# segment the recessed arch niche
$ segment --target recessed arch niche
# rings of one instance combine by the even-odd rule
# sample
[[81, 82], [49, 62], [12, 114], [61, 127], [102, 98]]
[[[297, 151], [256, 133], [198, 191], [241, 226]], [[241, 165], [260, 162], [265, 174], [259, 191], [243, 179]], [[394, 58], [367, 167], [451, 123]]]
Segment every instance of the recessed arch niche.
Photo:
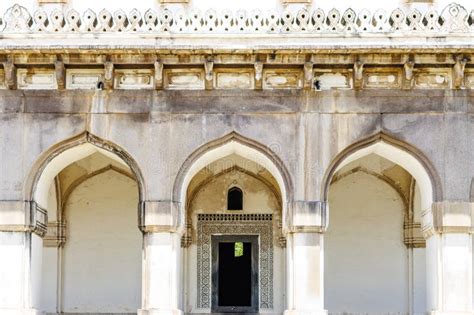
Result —
[[[185, 304], [188, 308], [184, 312], [211, 312], [213, 305], [212, 297], [215, 289], [212, 282], [213, 266], [211, 259], [212, 237], [217, 235], [238, 236], [258, 236], [259, 256], [258, 308], [264, 310], [283, 311], [284, 292], [280, 289], [284, 287], [284, 240], [282, 227], [284, 219], [282, 214], [290, 197], [288, 197], [291, 187], [286, 171], [282, 171], [282, 162], [262, 145], [233, 133], [225, 137], [212, 142], [201, 147], [186, 160], [177, 179], [174, 194], [175, 198], [180, 201], [182, 215], [186, 228], [185, 236], [182, 243], [185, 248]], [[228, 210], [228, 191], [233, 188], [241, 190], [243, 197], [242, 210]], [[279, 288], [278, 292], [274, 292], [274, 288]]]
[[[136, 162], [126, 151], [114, 144], [85, 132], [76, 137], [57, 144], [43, 154], [34, 166], [24, 194], [48, 212], [48, 232], [44, 240], [43, 257], [41, 309], [46, 312], [123, 313], [135, 312], [140, 307], [141, 295], [141, 258], [142, 236], [139, 227], [137, 215], [140, 204], [144, 198], [144, 188], [142, 175]], [[110, 287], [116, 278], [122, 278], [128, 285]], [[90, 290], [82, 290], [85, 287], [95, 288]]]

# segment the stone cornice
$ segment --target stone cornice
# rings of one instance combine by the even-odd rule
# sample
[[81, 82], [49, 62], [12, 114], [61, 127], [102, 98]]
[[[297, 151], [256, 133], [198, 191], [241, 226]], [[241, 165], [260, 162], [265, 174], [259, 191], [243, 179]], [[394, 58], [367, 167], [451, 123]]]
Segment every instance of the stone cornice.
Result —
[[[102, 54], [89, 52], [53, 54], [33, 50], [28, 52], [8, 54], [4, 51], [0, 56], [0, 63], [4, 64], [0, 72], [0, 89], [41, 90], [86, 89], [137, 89], [144, 90], [149, 89], [182, 90], [243, 89], [249, 90], [284, 89], [326, 90], [334, 88], [345, 89], [474, 89], [474, 70], [473, 66], [474, 55], [466, 52], [450, 53], [391, 53], [345, 54], [334, 52], [330, 54], [309, 54], [298, 52], [248, 54], [240, 52], [224, 54], [205, 54], [194, 51], [183, 53], [152, 54], [125, 52], [114, 54], [110, 52]], [[231, 84], [233, 78], [239, 77], [240, 85]]]
[[349, 8], [344, 11], [333, 10], [326, 12], [317, 8], [304, 8], [297, 11], [286, 10], [282, 11], [269, 10], [265, 12], [255, 11], [217, 12], [212, 9], [204, 12], [191, 8], [185, 11], [175, 12], [165, 8], [157, 12], [150, 9], [145, 12], [133, 10], [128, 14], [121, 10], [112, 13], [106, 10], [96, 13], [90, 9], [81, 14], [73, 9], [66, 11], [56, 10], [48, 14], [41, 9], [31, 12], [19, 5], [15, 5], [6, 11], [0, 25], [0, 48], [8, 50], [34, 49], [81, 49], [88, 50], [105, 49], [188, 50], [232, 51], [241, 49], [266, 50], [282, 49], [314, 51], [318, 50], [381, 49], [390, 47], [392, 49], [456, 49], [460, 47], [474, 49], [472, 38], [474, 37], [474, 11], [470, 12], [460, 5], [454, 3], [439, 11], [431, 10], [425, 12], [397, 9], [391, 12], [380, 10], [356, 12]]

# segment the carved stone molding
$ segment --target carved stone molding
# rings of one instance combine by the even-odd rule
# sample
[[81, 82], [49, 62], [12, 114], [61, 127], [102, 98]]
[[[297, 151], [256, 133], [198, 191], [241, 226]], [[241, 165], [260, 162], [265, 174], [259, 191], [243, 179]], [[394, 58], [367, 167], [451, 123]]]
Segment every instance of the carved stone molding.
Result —
[[27, 218], [26, 218], [28, 226], [27, 225], [27, 230], [36, 234], [40, 236], [40, 237], [44, 237], [47, 231], [47, 227], [48, 217], [47, 210], [42, 208], [35, 202], [31, 201], [26, 203], [27, 208]]
[[149, 54], [129, 52], [96, 54], [88, 52], [82, 54], [64, 53], [60, 54], [46, 53], [40, 54], [32, 52], [0, 55], [4, 78], [0, 84], [0, 88], [45, 90], [50, 89], [96, 89], [102, 81], [107, 89], [154, 89], [177, 90], [246, 89], [266, 90], [285, 89], [313, 89], [317, 90], [336, 89], [474, 89], [474, 72], [472, 66], [473, 54], [412, 53], [372, 53], [363, 55], [361, 61], [357, 52], [347, 54], [305, 53], [255, 53], [251, 54], [237, 53], [217, 54], [210, 57], [205, 54], [191, 52], [185, 59], [170, 53], [160, 55], [158, 61], [156, 54]]
[[183, 248], [187, 248], [191, 245], [193, 240], [192, 233], [192, 224], [191, 222], [187, 222], [185, 227], [185, 231], [182, 237], [181, 238], [181, 247]]
[[59, 247], [64, 246], [64, 245], [66, 241], [66, 224], [63, 222], [49, 222], [47, 228], [47, 232], [44, 238], [44, 243], [43, 243], [45, 247]]
[[244, 214], [240, 215], [224, 214], [199, 214], [198, 217], [197, 233], [198, 237], [197, 244], [197, 304], [199, 308], [211, 308], [211, 236], [214, 234], [232, 235], [245, 234], [259, 235], [260, 239], [259, 258], [259, 304], [261, 309], [269, 309], [273, 308], [273, 218], [272, 214]]
[[422, 230], [421, 225], [420, 223], [406, 222], [405, 221], [404, 228], [404, 244], [409, 248], [424, 248], [426, 247], [426, 243]]

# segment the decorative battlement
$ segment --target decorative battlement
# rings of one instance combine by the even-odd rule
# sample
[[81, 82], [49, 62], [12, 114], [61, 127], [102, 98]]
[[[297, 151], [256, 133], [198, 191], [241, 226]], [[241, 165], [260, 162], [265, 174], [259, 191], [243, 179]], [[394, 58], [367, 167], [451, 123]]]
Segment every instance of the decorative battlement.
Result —
[[113, 14], [105, 10], [98, 14], [88, 9], [83, 15], [74, 10], [66, 11], [56, 10], [48, 14], [41, 9], [32, 14], [24, 7], [16, 5], [7, 10], [0, 22], [0, 89], [42, 90], [85, 89], [158, 89], [173, 90], [250, 89], [381, 89], [447, 89], [474, 88], [474, 10], [470, 12], [454, 2], [439, 12], [433, 10], [422, 13], [417, 10], [405, 11], [397, 9], [392, 12], [363, 10], [358, 13], [351, 9], [341, 12], [335, 9], [328, 12], [318, 9], [303, 8], [298, 11], [258, 11], [216, 12], [210, 9], [203, 14], [196, 10], [174, 12], [166, 8], [158, 12], [151, 10], [142, 13], [135, 9], [128, 14], [120, 10]]
[[228, 11], [218, 12], [212, 9], [203, 13], [195, 9], [185, 11], [173, 12], [166, 8], [158, 12], [150, 9], [143, 13], [135, 9], [128, 14], [122, 10], [112, 13], [104, 9], [98, 13], [89, 9], [82, 15], [74, 9], [69, 11], [55, 10], [49, 15], [41, 9], [31, 13], [25, 8], [17, 4], [6, 11], [1, 27], [2, 33], [123, 33], [128, 32], [166, 34], [194, 34], [198, 33], [219, 34], [234, 34], [290, 33], [294, 34], [307, 33], [355, 34], [360, 33], [409, 33], [427, 32], [432, 34], [447, 33], [474, 33], [474, 10], [470, 13], [461, 5], [452, 3], [440, 12], [431, 10], [423, 14], [416, 9], [408, 11], [397, 9], [391, 12], [380, 10], [373, 12], [363, 10], [357, 13], [353, 9], [349, 8], [343, 12], [336, 9], [325, 12], [321, 9], [309, 9], [303, 8], [296, 12], [288, 10], [281, 12], [270, 10], [266, 12], [256, 11], [249, 12], [242, 10], [235, 12]]

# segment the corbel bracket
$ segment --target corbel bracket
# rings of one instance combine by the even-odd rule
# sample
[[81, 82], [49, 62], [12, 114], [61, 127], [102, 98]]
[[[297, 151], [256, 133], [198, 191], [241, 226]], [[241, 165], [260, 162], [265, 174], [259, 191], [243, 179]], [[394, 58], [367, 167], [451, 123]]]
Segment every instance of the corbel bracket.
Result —
[[455, 64], [453, 68], [453, 82], [454, 88], [458, 89], [463, 87], [464, 83], [465, 67], [468, 61], [468, 59], [464, 56], [456, 56], [455, 60], [456, 60]]
[[65, 88], [65, 71], [66, 73], [64, 62], [60, 60], [56, 60], [54, 64], [55, 66], [56, 79], [58, 87], [58, 89], [62, 89], [61, 90]]
[[307, 89], [311, 89], [313, 83], [314, 75], [313, 66], [314, 66], [313, 62], [309, 61], [304, 63], [304, 80], [305, 78], [304, 87]]
[[13, 90], [17, 88], [16, 67], [11, 56], [9, 56], [6, 62], [3, 63], [4, 73], [4, 81], [6, 85], [9, 89]]
[[163, 63], [159, 60], [158, 60], [154, 62], [154, 66], [155, 74], [154, 72], [155, 85], [155, 89], [161, 89], [163, 86]]
[[255, 73], [255, 89], [259, 90], [263, 88], [262, 80], [263, 76], [263, 61], [257, 60], [254, 65]]
[[212, 81], [213, 79], [213, 72], [214, 62], [212, 58], [207, 58], [204, 63], [205, 71], [205, 79], [208, 81]]
[[413, 79], [413, 72], [415, 64], [416, 63], [412, 60], [408, 60], [404, 65], [405, 80], [410, 81]]
[[105, 82], [104, 82], [107, 89], [108, 89], [112, 88], [113, 84], [114, 74], [114, 66], [113, 62], [109, 61], [106, 61], [104, 64], [104, 71], [105, 69], [104, 78]]
[[405, 89], [409, 89], [412, 88], [413, 85], [415, 61], [411, 59], [408, 59], [404, 64], [404, 83], [403, 85]]
[[362, 61], [358, 60], [354, 62], [354, 84], [355, 88], [361, 88], [362, 86], [363, 76], [363, 72], [364, 64]]

